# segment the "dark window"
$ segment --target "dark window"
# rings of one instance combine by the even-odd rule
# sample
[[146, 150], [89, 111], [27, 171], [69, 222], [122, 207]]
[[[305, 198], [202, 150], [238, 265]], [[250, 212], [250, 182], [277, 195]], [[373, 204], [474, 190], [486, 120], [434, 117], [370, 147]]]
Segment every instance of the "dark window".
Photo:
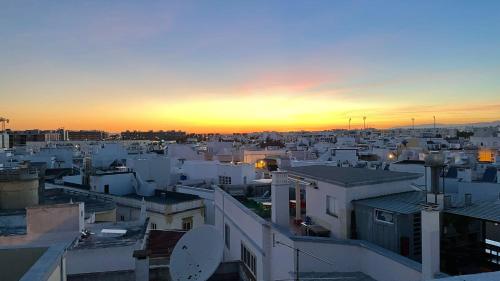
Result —
[[225, 224], [225, 243], [227, 248], [230, 249], [230, 229], [229, 225]]
[[186, 217], [188, 218], [183, 218], [182, 221], [182, 229], [186, 231], [187, 231], [191, 229], [192, 229], [193, 225], [193, 217]]
[[256, 275], [256, 258], [254, 254], [249, 250], [247, 248], [242, 242], [241, 245], [241, 259], [243, 262], [251, 272], [255, 275]]
[[219, 176], [219, 184], [226, 185], [230, 185], [232, 180], [231, 181], [231, 177], [225, 176]]
[[105, 194], [109, 194], [109, 185], [107, 184], [105, 185], [104, 186], [104, 192]]

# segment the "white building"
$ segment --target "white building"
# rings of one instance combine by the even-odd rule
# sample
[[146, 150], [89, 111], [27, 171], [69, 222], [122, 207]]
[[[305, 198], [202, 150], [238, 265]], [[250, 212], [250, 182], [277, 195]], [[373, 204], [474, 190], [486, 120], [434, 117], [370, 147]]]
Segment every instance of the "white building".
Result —
[[[225, 237], [224, 261], [241, 260], [257, 280], [290, 280], [296, 276], [297, 268], [301, 277], [330, 277], [342, 280], [367, 280], [390, 281], [398, 280], [421, 281], [420, 265], [416, 262], [394, 254], [370, 243], [362, 241], [303, 236], [294, 235], [287, 227], [281, 226], [275, 221], [263, 218], [258, 215], [221, 189], [215, 188], [215, 225]], [[288, 192], [288, 182], [286, 172], [279, 182], [274, 182], [276, 188], [287, 188], [283, 194]], [[283, 197], [277, 197], [276, 200], [285, 200], [283, 205], [273, 201], [273, 204], [288, 207], [288, 199]], [[323, 210], [323, 206], [317, 206]]]
[[287, 154], [285, 150], [244, 150], [243, 153], [243, 162], [251, 164], [255, 164], [257, 161], [262, 160], [268, 157], [283, 157], [287, 156]]
[[295, 178], [301, 182], [296, 188], [300, 188], [300, 185], [306, 184], [306, 216], [310, 217], [314, 223], [318, 224], [330, 231], [332, 236], [338, 238], [346, 239], [350, 237], [351, 215], [353, 208], [352, 201], [367, 198], [414, 190], [411, 184], [422, 175], [418, 174], [355, 168], [344, 168], [329, 166], [305, 166], [288, 168], [289, 176]]
[[234, 185], [241, 185], [248, 184], [256, 178], [254, 165], [245, 163], [222, 163], [215, 161], [203, 161], [196, 160], [192, 161], [184, 161], [179, 172], [181, 175], [181, 182], [188, 184], [191, 182], [202, 181], [215, 184]]
[[165, 190], [171, 183], [171, 171], [170, 158], [156, 154], [141, 154], [139, 157], [127, 159], [127, 165], [135, 174], [135, 178], [139, 186], [137, 187], [138, 194], [145, 196], [149, 196], [153, 195], [155, 189], [161, 189]]
[[89, 183], [91, 191], [107, 194], [118, 195], [124, 195], [128, 194], [137, 193], [134, 187], [136, 182], [133, 172], [129, 171], [117, 171], [101, 172], [99, 171], [94, 174], [90, 176], [90, 180]]

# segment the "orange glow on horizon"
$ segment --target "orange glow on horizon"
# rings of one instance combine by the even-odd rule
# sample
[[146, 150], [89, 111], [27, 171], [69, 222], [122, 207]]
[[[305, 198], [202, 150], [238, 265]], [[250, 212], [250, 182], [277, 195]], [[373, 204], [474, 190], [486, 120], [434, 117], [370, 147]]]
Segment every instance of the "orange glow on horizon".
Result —
[[336, 100], [326, 96], [313, 97], [296, 95], [272, 94], [264, 94], [229, 97], [222, 99], [209, 96], [172, 101], [152, 100], [140, 103], [122, 100], [114, 103], [107, 101], [86, 107], [68, 107], [60, 110], [47, 112], [40, 108], [33, 109], [31, 113], [11, 111], [4, 114], [12, 121], [8, 127], [15, 130], [30, 129], [55, 129], [63, 127], [70, 130], [95, 129], [116, 132], [128, 130], [180, 130], [196, 133], [231, 133], [236, 132], [321, 130], [336, 129], [348, 129], [348, 119], [352, 118], [351, 129], [361, 129], [363, 125], [362, 116], [367, 116], [367, 127], [384, 129], [399, 126], [411, 126], [411, 118], [415, 118], [415, 125], [433, 123], [432, 116], [436, 115], [438, 124], [457, 124], [500, 120], [498, 105], [471, 104], [467, 105], [449, 104], [445, 106], [427, 106], [415, 105], [409, 109], [406, 104], [382, 102], [361, 103], [340, 98]]

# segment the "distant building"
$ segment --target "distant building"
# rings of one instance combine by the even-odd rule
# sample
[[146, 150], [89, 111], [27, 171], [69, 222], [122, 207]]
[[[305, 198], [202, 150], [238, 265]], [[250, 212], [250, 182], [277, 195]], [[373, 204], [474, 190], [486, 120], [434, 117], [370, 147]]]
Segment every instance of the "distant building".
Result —
[[30, 142], [43, 142], [60, 141], [60, 136], [57, 132], [51, 131], [37, 130], [14, 131], [9, 132], [10, 135], [9, 140], [9, 146], [12, 147], [21, 146], [25, 146]]
[[79, 131], [67, 131], [67, 134], [68, 140], [73, 141], [98, 141], [105, 140], [107, 137], [108, 135], [109, 134], [103, 131], [93, 130], [81, 130]]
[[129, 131], [121, 132], [121, 136], [122, 140], [142, 140], [161, 141], [159, 140], [168, 141], [178, 141], [186, 139], [186, 133], [182, 131], [173, 131], [175, 130], [167, 131], [163, 131]]

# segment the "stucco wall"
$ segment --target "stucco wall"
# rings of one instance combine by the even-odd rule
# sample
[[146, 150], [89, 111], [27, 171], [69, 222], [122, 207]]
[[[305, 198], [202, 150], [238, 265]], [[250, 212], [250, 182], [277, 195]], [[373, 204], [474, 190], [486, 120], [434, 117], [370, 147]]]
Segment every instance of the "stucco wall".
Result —
[[78, 232], [83, 229], [84, 219], [84, 214], [83, 203], [71, 203], [66, 204], [59, 204], [55, 205], [39, 206], [27, 208], [27, 212], [26, 216], [27, 220], [27, 230], [28, 234], [55, 232]]
[[[269, 253], [265, 254], [269, 247], [269, 226], [266, 221], [256, 215], [246, 208], [241, 208], [241, 204], [235, 199], [218, 188], [215, 190], [215, 225], [222, 235], [224, 235], [224, 225], [227, 224], [230, 228], [230, 248], [225, 247], [224, 256], [225, 261], [241, 260], [241, 242], [256, 256], [256, 262], [257, 280], [269, 280]], [[223, 213], [227, 214], [224, 217]]]
[[133, 251], [139, 247], [139, 243], [134, 245], [119, 247], [111, 247], [91, 249], [81, 249], [68, 251], [66, 256], [67, 268], [67, 275], [75, 274], [97, 272], [124, 270], [133, 270], [135, 267], [135, 260], [133, 257]]
[[28, 206], [33, 206], [38, 204], [38, 179], [34, 178], [36, 179], [31, 180], [11, 181], [6, 182], [0, 181], [0, 209], [22, 209]]
[[[370, 185], [350, 187], [347, 188], [324, 182], [317, 181], [317, 189], [310, 187], [306, 188], [306, 203], [307, 207], [306, 214], [312, 218], [314, 222], [320, 224], [331, 231], [331, 233], [334, 237], [346, 239], [350, 237], [351, 212], [353, 208], [351, 201], [355, 200], [374, 197], [413, 190], [410, 185], [412, 181], [401, 181]], [[331, 215], [326, 212], [326, 199], [328, 195], [336, 198], [336, 216]]]

